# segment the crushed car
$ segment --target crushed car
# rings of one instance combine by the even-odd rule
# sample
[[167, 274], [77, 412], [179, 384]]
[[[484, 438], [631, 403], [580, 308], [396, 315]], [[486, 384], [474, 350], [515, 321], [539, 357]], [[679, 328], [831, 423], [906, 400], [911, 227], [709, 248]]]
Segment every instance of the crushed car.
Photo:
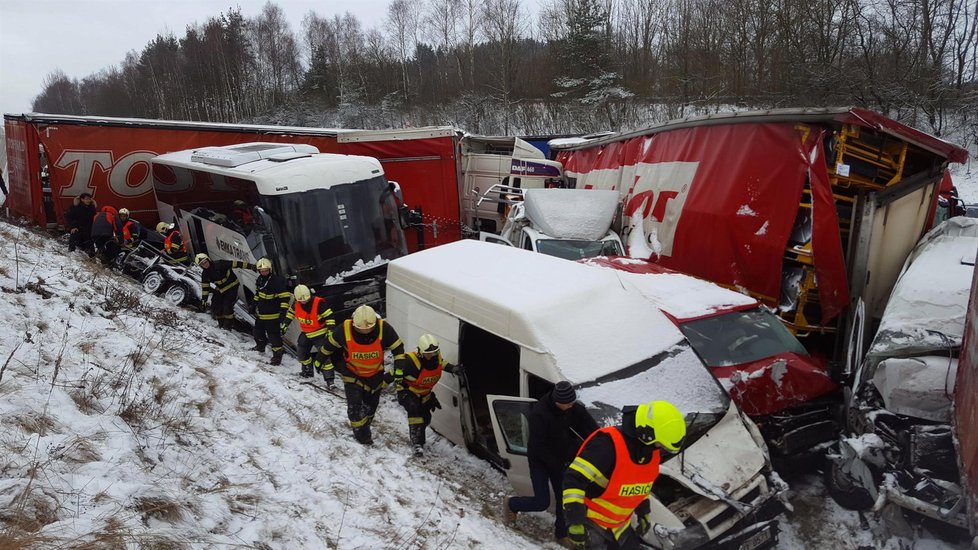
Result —
[[[848, 366], [853, 380], [846, 397], [848, 434], [839, 441], [838, 451], [830, 453], [825, 479], [830, 493], [839, 504], [850, 509], [881, 511], [894, 533], [909, 532], [905, 511], [967, 531], [966, 507], [951, 424], [955, 380], [978, 244], [978, 219], [955, 217], [944, 222], [924, 236], [908, 257], [891, 294], [875, 337], [861, 362]], [[850, 345], [852, 350], [861, 350], [858, 326]]]

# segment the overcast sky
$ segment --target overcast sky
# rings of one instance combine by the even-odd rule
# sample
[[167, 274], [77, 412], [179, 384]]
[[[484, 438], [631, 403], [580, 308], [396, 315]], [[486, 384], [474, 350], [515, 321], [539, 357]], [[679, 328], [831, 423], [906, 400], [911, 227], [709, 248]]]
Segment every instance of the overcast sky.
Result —
[[[71, 78], [82, 78], [105, 68], [119, 65], [129, 50], [139, 51], [159, 33], [170, 31], [181, 38], [187, 24], [201, 22], [239, 5], [244, 17], [255, 17], [267, 0], [0, 0], [0, 113], [21, 113], [30, 111], [32, 99], [41, 92], [44, 77], [59, 68]], [[311, 9], [324, 16], [350, 11], [358, 17], [365, 28], [380, 27], [386, 13], [388, 0], [279, 0], [274, 3], [282, 8], [298, 37], [301, 30], [301, 20]]]

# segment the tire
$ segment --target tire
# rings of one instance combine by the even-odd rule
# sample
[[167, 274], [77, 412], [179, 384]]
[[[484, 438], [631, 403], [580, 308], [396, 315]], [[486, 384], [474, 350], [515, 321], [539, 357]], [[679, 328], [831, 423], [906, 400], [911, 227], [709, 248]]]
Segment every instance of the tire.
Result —
[[150, 294], [157, 294], [161, 292], [166, 285], [166, 279], [163, 274], [157, 271], [152, 271], [143, 278], [142, 283], [144, 291]]
[[866, 489], [861, 486], [846, 473], [842, 469], [838, 461], [829, 459], [825, 469], [825, 484], [830, 495], [839, 506], [848, 510], [863, 511], [871, 508], [875, 501]]
[[164, 294], [164, 299], [171, 304], [175, 306], [179, 306], [186, 303], [190, 293], [184, 284], [178, 283], [168, 288]]

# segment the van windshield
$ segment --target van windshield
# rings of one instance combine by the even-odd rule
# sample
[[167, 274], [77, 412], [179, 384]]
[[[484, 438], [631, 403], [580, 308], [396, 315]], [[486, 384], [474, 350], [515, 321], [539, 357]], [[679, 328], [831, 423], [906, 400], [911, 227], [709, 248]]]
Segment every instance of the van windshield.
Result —
[[685, 415], [687, 423], [687, 443], [691, 443], [704, 434], [725, 415], [730, 405], [730, 400], [727, 394], [687, 343], [683, 342], [661, 353], [594, 381], [581, 385], [578, 390], [578, 398], [589, 410], [599, 424], [603, 426], [618, 424], [621, 420], [623, 406], [636, 405], [655, 400], [665, 400], [671, 402]]
[[564, 259], [577, 260], [601, 256], [622, 256], [623, 252], [617, 241], [613, 240], [592, 241], [580, 240], [536, 239], [536, 243], [538, 252]]
[[711, 367], [721, 367], [745, 364], [764, 359], [782, 353], [794, 353], [807, 356], [807, 351], [776, 316], [761, 308], [750, 310], [732, 312], [680, 324], [680, 329], [706, 364]]

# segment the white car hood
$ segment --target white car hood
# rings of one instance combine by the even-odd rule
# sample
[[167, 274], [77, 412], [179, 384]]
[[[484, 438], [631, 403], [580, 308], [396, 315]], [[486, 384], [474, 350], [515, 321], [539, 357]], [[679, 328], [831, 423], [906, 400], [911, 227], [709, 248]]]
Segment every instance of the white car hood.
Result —
[[882, 361], [877, 367], [873, 377], [873, 383], [882, 396], [887, 410], [894, 413], [937, 422], [950, 422], [951, 409], [958, 359], [943, 356], [925, 356], [909, 358], [892, 358]]
[[723, 496], [727, 496], [754, 479], [766, 464], [764, 450], [756, 444], [737, 411], [735, 404], [731, 401], [728, 411], [718, 424], [678, 455], [662, 465], [660, 473], [669, 476], [696, 493], [715, 500]]

